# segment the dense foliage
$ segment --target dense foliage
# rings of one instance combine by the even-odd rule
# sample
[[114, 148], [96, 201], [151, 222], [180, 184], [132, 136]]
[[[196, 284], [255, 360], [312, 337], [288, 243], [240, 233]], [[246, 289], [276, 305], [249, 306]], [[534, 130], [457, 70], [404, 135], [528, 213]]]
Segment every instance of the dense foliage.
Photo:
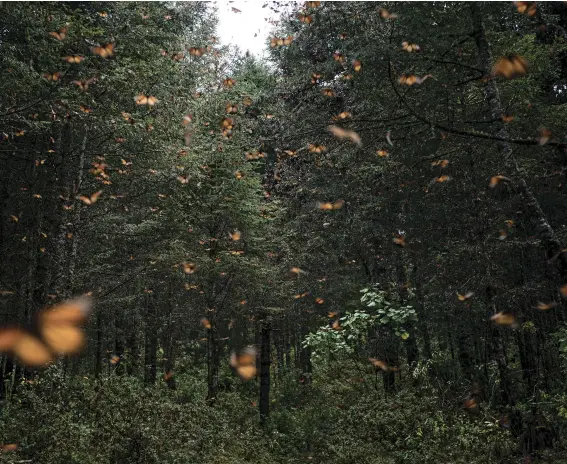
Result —
[[[567, 451], [567, 317], [567, 242], [565, 105], [567, 101], [567, 4], [558, 3], [344, 2], [271, 2], [264, 5], [280, 15], [263, 60], [216, 41], [216, 11], [209, 3], [62, 2], [0, 4], [0, 315], [7, 328], [0, 331], [1, 368], [0, 383], [0, 462], [83, 463], [471, 463], [564, 462]], [[43, 309], [83, 294], [92, 298], [93, 310], [83, 330]], [[54, 361], [45, 368], [38, 351]]]

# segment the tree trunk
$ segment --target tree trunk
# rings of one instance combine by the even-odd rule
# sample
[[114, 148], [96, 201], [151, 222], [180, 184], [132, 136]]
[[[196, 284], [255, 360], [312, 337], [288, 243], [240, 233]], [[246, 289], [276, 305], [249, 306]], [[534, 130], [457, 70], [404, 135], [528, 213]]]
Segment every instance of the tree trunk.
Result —
[[270, 372], [271, 356], [270, 350], [271, 346], [270, 338], [271, 332], [271, 324], [267, 322], [262, 326], [261, 337], [260, 368], [260, 390], [259, 403], [260, 423], [264, 425], [269, 415]]

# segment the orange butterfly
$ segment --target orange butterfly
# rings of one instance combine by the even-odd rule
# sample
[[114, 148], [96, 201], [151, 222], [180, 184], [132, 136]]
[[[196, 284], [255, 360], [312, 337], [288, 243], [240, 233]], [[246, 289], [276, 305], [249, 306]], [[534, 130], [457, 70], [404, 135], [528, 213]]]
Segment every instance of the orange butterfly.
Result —
[[66, 38], [68, 30], [68, 27], [63, 27], [57, 32], [49, 32], [49, 35], [60, 41]]
[[337, 200], [337, 201], [333, 203], [327, 202], [326, 203], [320, 202], [317, 203], [317, 208], [321, 210], [336, 210], [340, 209], [344, 206], [345, 202], [344, 200]]
[[499, 313], [494, 314], [490, 319], [499, 325], [506, 325], [517, 326], [516, 321], [514, 315], [510, 313], [503, 312], [499, 312]]
[[73, 63], [77, 64], [82, 62], [84, 60], [84, 56], [76, 55], [69, 55], [71, 56], [66, 56], [62, 58], [65, 61], [69, 63]]
[[539, 129], [539, 135], [538, 139], [539, 145], [544, 145], [550, 140], [552, 133], [549, 129], [544, 128], [540, 128], [542, 129]]
[[331, 134], [340, 139], [348, 139], [359, 146], [363, 145], [362, 144], [360, 136], [355, 132], [351, 130], [346, 130], [341, 128], [337, 126], [332, 125], [327, 128]]
[[109, 43], [104, 45], [98, 46], [91, 48], [92, 52], [97, 55], [101, 56], [103, 58], [107, 58], [113, 55], [114, 53], [114, 45], [113, 43]]
[[60, 80], [62, 74], [60, 73], [62, 72], [56, 72], [51, 74], [47, 73], [43, 74], [43, 76], [46, 80], [51, 81], [56, 81]]
[[474, 292], [468, 292], [464, 295], [457, 293], [457, 297], [459, 301], [465, 301], [471, 298], [474, 294]]
[[397, 236], [399, 237], [394, 237], [393, 241], [394, 243], [395, 244], [402, 247], [406, 247], [407, 245], [407, 243], [404, 236]]
[[281, 38], [272, 38], [270, 42], [270, 47], [275, 48], [273, 47], [278, 47], [287, 46], [291, 44], [293, 40], [293, 36], [287, 36], [289, 37]]
[[507, 79], [513, 79], [511, 78], [522, 76], [526, 74], [528, 70], [528, 64], [526, 60], [522, 57], [518, 55], [511, 55], [499, 58], [494, 65], [491, 73], [495, 76], [501, 76]]
[[498, 175], [491, 177], [489, 185], [489, 187], [492, 188], [496, 187], [500, 182], [509, 182], [512, 180], [502, 175]]
[[319, 6], [320, 6], [321, 2], [319, 1], [306, 1], [305, 3], [305, 7], [308, 8], [315, 8]]
[[245, 106], [251, 106], [253, 102], [251, 98], [247, 96], [247, 97], [244, 98], [242, 102], [244, 105]]
[[238, 113], [238, 106], [230, 103], [227, 103], [226, 106], [226, 113], [229, 114], [234, 114]]
[[137, 105], [145, 105], [152, 106], [156, 104], [159, 100], [155, 97], [153, 96], [149, 96], [142, 94], [138, 95], [137, 95], [134, 99]]
[[402, 49], [407, 52], [410, 53], [417, 52], [421, 50], [419, 45], [410, 43], [406, 41], [403, 41], [402, 44]]
[[398, 17], [398, 15], [394, 13], [389, 13], [386, 9], [382, 8], [381, 8], [379, 9], [378, 10], [379, 14], [382, 19], [397, 19]]
[[63, 303], [42, 311], [38, 314], [36, 322], [36, 331], [32, 332], [21, 328], [10, 328], [0, 329], [0, 351], [16, 356], [23, 364], [34, 367], [42, 367], [54, 361], [57, 356], [62, 354], [66, 355], [75, 354], [80, 351], [85, 342], [85, 336], [79, 326], [86, 321], [90, 310], [90, 304], [87, 299], [81, 298]]
[[502, 121], [506, 123], [511, 122], [514, 118], [514, 116], [504, 113], [500, 115], [502, 116], [501, 117]]
[[99, 197], [102, 193], [104, 191], [100, 190], [89, 196], [82, 195], [78, 197], [78, 198], [86, 204], [89, 205], [96, 203]]
[[554, 308], [558, 306], [558, 303], [556, 302], [547, 303], [538, 302], [537, 309], [544, 311], [544, 310], [548, 310]]
[[183, 269], [186, 274], [193, 274], [197, 269], [197, 268], [196, 264], [192, 263], [188, 262], [190, 263], [183, 263]]
[[234, 352], [231, 355], [230, 365], [243, 380], [249, 380], [256, 376], [256, 358], [257, 356], [255, 348], [251, 346], [247, 347], [238, 354]]
[[313, 22], [313, 18], [311, 15], [307, 15], [307, 14], [302, 13], [298, 15], [298, 20], [299, 18], [300, 22], [307, 24], [311, 24]]
[[212, 327], [212, 325], [210, 321], [206, 318], [202, 318], [200, 321], [201, 325], [206, 329], [211, 329]]
[[353, 68], [355, 72], [360, 72], [362, 69], [362, 64], [359, 60], [355, 59], [352, 63], [353, 64]]
[[431, 166], [438, 166], [442, 168], [444, 168], [448, 166], [449, 162], [450, 161], [445, 159], [443, 160], [438, 160], [431, 163]]
[[203, 47], [199, 48], [195, 47], [190, 47], [189, 50], [190, 55], [199, 57], [206, 53], [206, 49]]
[[335, 96], [335, 92], [331, 89], [330, 88], [326, 88], [322, 90], [322, 94], [325, 96], [329, 97], [333, 97]]
[[223, 85], [228, 88], [232, 88], [236, 83], [232, 78], [228, 78], [223, 81]]
[[377, 155], [381, 157], [387, 157], [389, 156], [389, 152], [388, 151], [383, 149], [378, 149], [380, 150], [376, 150]]
[[338, 38], [341, 40], [346, 40], [348, 36], [346, 33], [340, 33], [339, 35], [338, 33]]
[[229, 236], [231, 240], [235, 241], [239, 241], [241, 238], [241, 232], [237, 230], [234, 230], [234, 232], [229, 232]]
[[346, 58], [345, 59], [344, 55], [337, 51], [332, 54], [333, 59], [336, 61], [340, 62], [341, 64], [345, 62]]
[[430, 74], [420, 77], [418, 77], [414, 75], [407, 75], [403, 74], [398, 80], [399, 84], [411, 86], [415, 84], [421, 85], [427, 78], [434, 77]]
[[77, 80], [73, 81], [74, 84], [78, 86], [80, 90], [84, 92], [85, 91], [88, 89], [89, 85], [90, 84], [96, 81], [96, 78], [89, 78], [91, 79], [83, 80]]
[[515, 1], [517, 2], [514, 2], [517, 8], [517, 11], [521, 14], [525, 14], [531, 17], [535, 16], [537, 11], [536, 8], [536, 2]]
[[369, 360], [373, 366], [387, 372], [390, 370], [389, 366], [384, 362], [375, 358], [369, 358]]
[[340, 321], [339, 319], [335, 319], [337, 320], [333, 321], [331, 325], [332, 329], [339, 331], [343, 329], [341, 325], [340, 326]]

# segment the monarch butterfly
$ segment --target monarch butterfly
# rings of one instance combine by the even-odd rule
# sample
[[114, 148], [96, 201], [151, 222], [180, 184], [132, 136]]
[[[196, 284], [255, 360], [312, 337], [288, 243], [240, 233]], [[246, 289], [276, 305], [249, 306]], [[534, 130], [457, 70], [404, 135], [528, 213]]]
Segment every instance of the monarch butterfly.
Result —
[[243, 380], [249, 380], [256, 376], [256, 359], [257, 355], [256, 350], [253, 346], [248, 346], [239, 353], [232, 352], [231, 356], [230, 365]]
[[236, 83], [232, 78], [228, 78], [223, 81], [223, 85], [228, 88], [232, 88]]
[[340, 139], [348, 139], [359, 146], [363, 145], [362, 144], [360, 136], [355, 132], [351, 130], [346, 130], [341, 128], [337, 126], [332, 125], [327, 128], [331, 134]]
[[270, 40], [270, 47], [272, 48], [290, 45], [294, 39], [293, 36], [289, 36], [284, 38], [279, 38], [275, 37]]
[[153, 96], [149, 96], [142, 94], [139, 95], [135, 97], [134, 98], [134, 99], [137, 105], [145, 105], [152, 106], [156, 104], [159, 100], [155, 97]]
[[540, 128], [542, 129], [539, 129], [539, 134], [538, 141], [539, 145], [544, 145], [550, 140], [552, 133], [549, 129], [544, 128]]
[[317, 208], [321, 210], [336, 210], [340, 209], [344, 206], [345, 202], [344, 200], [337, 200], [337, 201], [333, 203], [329, 202], [324, 203], [322, 202], [318, 202], [317, 204]]
[[386, 9], [382, 8], [381, 8], [379, 9], [378, 10], [379, 14], [382, 19], [397, 19], [398, 17], [399, 16], [395, 13], [389, 13]]
[[109, 361], [111, 365], [117, 365], [120, 361], [121, 360], [120, 356], [114, 354], [110, 356], [110, 360]]
[[113, 55], [114, 53], [114, 45], [113, 43], [109, 43], [104, 45], [98, 46], [91, 48], [92, 52], [97, 55], [101, 56], [103, 58], [107, 58]]
[[445, 159], [443, 160], [438, 160], [431, 163], [431, 166], [435, 167], [438, 166], [442, 168], [444, 168], [448, 166], [449, 162], [449, 160]]
[[362, 69], [362, 64], [359, 60], [355, 59], [352, 63], [353, 64], [353, 68], [355, 72], [360, 72]]
[[332, 329], [339, 331], [342, 330], [342, 326], [340, 325], [340, 321], [341, 320], [337, 319], [333, 321], [331, 325]]
[[230, 103], [227, 103], [226, 106], [226, 113], [229, 114], [236, 114], [238, 111], [238, 106]]
[[547, 303], [538, 302], [537, 309], [544, 311], [544, 310], [548, 310], [554, 308], [558, 306], [558, 303], [556, 302]]
[[86, 204], [91, 205], [97, 202], [98, 199], [102, 193], [102, 189], [89, 196], [82, 195], [78, 197], [78, 198]]
[[244, 105], [245, 106], [251, 106], [253, 102], [251, 98], [247, 96], [247, 97], [244, 98], [242, 102]]
[[494, 188], [495, 187], [501, 182], [508, 182], [512, 181], [508, 178], [504, 176], [500, 175], [496, 175], [496, 176], [491, 177], [489, 185], [490, 188]]
[[386, 372], [390, 370], [389, 366], [383, 361], [379, 360], [375, 358], [369, 358], [370, 363], [375, 367], [380, 369]]
[[411, 86], [415, 84], [421, 85], [427, 78], [434, 77], [430, 74], [420, 77], [413, 75], [407, 75], [403, 74], [398, 80], [399, 84]]
[[402, 44], [402, 49], [408, 53], [417, 52], [421, 50], [419, 45], [410, 43], [406, 41], [403, 41]]
[[499, 58], [494, 65], [491, 73], [495, 76], [501, 76], [505, 78], [510, 79], [521, 76], [526, 74], [528, 70], [528, 64], [526, 60], [522, 57], [518, 55], [511, 55]]
[[34, 367], [41, 367], [53, 362], [58, 355], [66, 355], [78, 353], [84, 345], [85, 337], [79, 326], [86, 321], [90, 310], [90, 302], [85, 298], [71, 300], [42, 311], [37, 316], [36, 322], [33, 332], [19, 327], [0, 329], [0, 351], [14, 355], [24, 364]]
[[467, 292], [465, 295], [457, 293], [457, 297], [459, 301], [465, 301], [471, 298], [474, 294], [474, 292]]
[[205, 54], [206, 50], [204, 47], [199, 48], [195, 47], [190, 47], [189, 50], [190, 55], [199, 57]]
[[322, 75], [317, 73], [312, 73], [311, 78], [311, 83], [314, 84], [318, 83], [320, 78], [322, 77]]
[[188, 263], [183, 263], [183, 269], [186, 274], [193, 274], [197, 269], [197, 268], [196, 264], [190, 262]]
[[80, 63], [84, 60], [84, 56], [76, 55], [69, 55], [71, 56], [66, 56], [62, 58], [65, 61], [69, 63], [76, 63], [76, 64]]
[[234, 230], [234, 232], [229, 232], [229, 236], [231, 240], [235, 241], [239, 241], [241, 238], [241, 232], [237, 230]]
[[57, 32], [49, 32], [49, 36], [53, 37], [58, 40], [63, 40], [66, 38], [68, 30], [68, 27], [63, 27]]
[[242, 171], [236, 170], [234, 174], [236, 179], [239, 180], [243, 178], [244, 177], [244, 173]]
[[181, 52], [177, 53], [176, 53], [171, 56], [171, 59], [175, 61], [180, 61], [184, 58], [184, 54]]
[[319, 297], [316, 297], [318, 298], [314, 298], [316, 299], [314, 300], [316, 304], [320, 304], [320, 305], [324, 303], [324, 299], [323, 299]]
[[202, 318], [200, 321], [201, 325], [206, 329], [211, 329], [212, 327], [212, 325], [210, 321], [206, 318]]
[[352, 114], [350, 112], [346, 111], [344, 111], [333, 117], [334, 120], [336, 120], [343, 119], [341, 120], [352, 118]]
[[305, 7], [308, 8], [315, 8], [319, 6], [320, 6], [321, 2], [319, 1], [306, 1], [305, 3]]
[[499, 325], [506, 325], [517, 326], [516, 321], [514, 315], [510, 313], [503, 312], [499, 312], [499, 313], [494, 314], [490, 319]]
[[515, 118], [513, 117], [515, 116], [504, 113], [500, 115], [502, 116], [501, 117], [502, 121], [506, 123], [510, 122]]
[[517, 11], [521, 14], [525, 14], [531, 17], [535, 16], [537, 11], [536, 10], [536, 2], [531, 2], [518, 1], [514, 2], [517, 8]]
[[333, 59], [336, 61], [340, 62], [341, 64], [344, 63], [345, 59], [344, 55], [337, 51], [332, 54]]
[[323, 145], [312, 144], [308, 144], [308, 149], [310, 153], [314, 153], [321, 154], [327, 151], [327, 148]]
[[60, 80], [61, 76], [61, 72], [56, 72], [51, 74], [47, 73], [43, 74], [43, 76], [46, 80], [51, 81], [56, 81]]
[[434, 182], [439, 183], [447, 182], [451, 180], [451, 177], [447, 175], [442, 175], [435, 178], [434, 177]]
[[561, 295], [564, 299], [567, 299], [567, 283], [559, 288], [559, 291]]
[[393, 241], [394, 243], [395, 244], [402, 247], [406, 247], [407, 245], [407, 243], [404, 236], [397, 236], [399, 237], [394, 237]]
[[342, 80], [346, 80], [347, 81], [352, 79], [353, 77], [353, 75], [348, 73], [344, 74], [342, 74], [341, 77]]
[[331, 89], [330, 88], [326, 88], [322, 90], [322, 94], [325, 96], [329, 97], [333, 97], [335, 96], [335, 92]]
[[387, 157], [389, 156], [389, 152], [388, 151], [383, 149], [378, 149], [380, 150], [376, 150], [377, 155], [380, 157]]
[[288, 271], [292, 274], [299, 275], [299, 274], [303, 274], [306, 272], [298, 267], [293, 267]]
[[339, 35], [338, 33], [338, 38], [341, 40], [346, 40], [348, 36], [346, 33], [340, 33]]
[[89, 78], [91, 79], [77, 81], [79, 80], [77, 80], [73, 81], [74, 84], [78, 86], [80, 90], [84, 92], [85, 91], [88, 89], [90, 83], [92, 83], [96, 81], [96, 78]]

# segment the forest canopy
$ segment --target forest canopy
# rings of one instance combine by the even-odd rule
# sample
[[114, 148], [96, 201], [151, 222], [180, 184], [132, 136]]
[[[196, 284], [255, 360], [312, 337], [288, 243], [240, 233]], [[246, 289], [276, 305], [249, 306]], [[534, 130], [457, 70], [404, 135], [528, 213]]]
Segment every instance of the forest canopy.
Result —
[[[0, 2], [0, 463], [365, 463], [567, 463], [567, 131], [567, 2], [268, 2], [257, 5], [275, 16], [261, 57], [219, 40], [219, 9], [209, 2]], [[236, 21], [249, 28], [236, 4], [227, 3]]]

